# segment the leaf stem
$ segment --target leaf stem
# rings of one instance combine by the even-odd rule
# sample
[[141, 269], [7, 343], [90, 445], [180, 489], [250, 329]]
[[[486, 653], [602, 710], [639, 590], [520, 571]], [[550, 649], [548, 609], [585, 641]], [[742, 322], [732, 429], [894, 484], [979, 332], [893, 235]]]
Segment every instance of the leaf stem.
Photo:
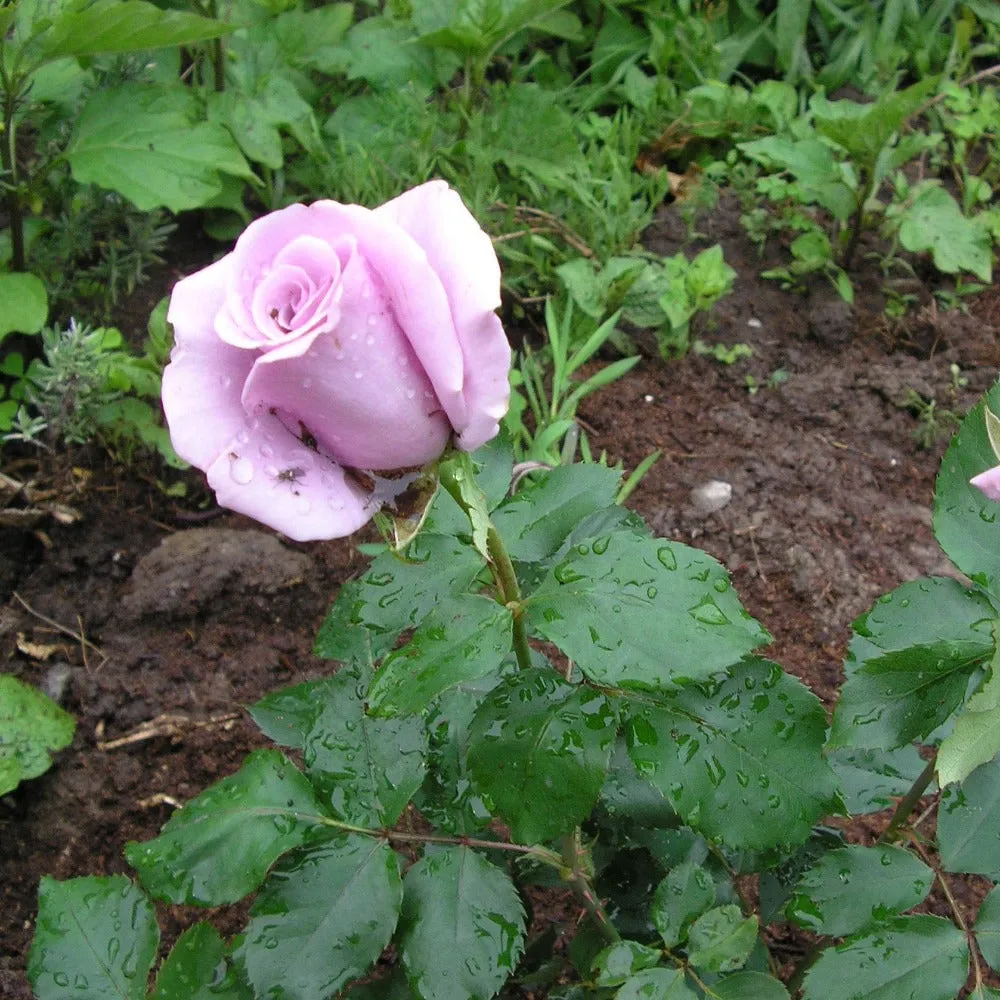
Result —
[[581, 845], [580, 827], [562, 838], [563, 879], [567, 882], [594, 922], [600, 932], [608, 944], [614, 944], [621, 939], [606, 910], [597, 895], [590, 879], [589, 866], [585, 864], [587, 857]]
[[504, 604], [511, 609], [513, 622], [513, 646], [519, 669], [528, 669], [531, 665], [531, 658], [519, 587], [513, 565], [501, 538], [494, 525], [490, 522], [487, 537], [488, 551], [493, 564], [495, 578], [500, 589]]
[[895, 837], [896, 832], [909, 816], [933, 779], [936, 766], [936, 753], [915, 780], [912, 786], [898, 803], [887, 826], [877, 840], [879, 844], [890, 843]]

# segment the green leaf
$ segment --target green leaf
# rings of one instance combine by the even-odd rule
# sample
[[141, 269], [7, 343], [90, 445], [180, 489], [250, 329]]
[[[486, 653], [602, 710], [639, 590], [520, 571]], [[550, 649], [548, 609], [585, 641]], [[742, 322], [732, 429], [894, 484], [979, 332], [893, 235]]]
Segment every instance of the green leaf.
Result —
[[311, 1000], [332, 995], [353, 979], [365, 973], [382, 952], [395, 930], [403, 895], [398, 859], [388, 843], [382, 839], [350, 835], [283, 859], [272, 873], [253, 906], [239, 954], [256, 995], [292, 1000]]
[[420, 718], [415, 716], [399, 719], [377, 719], [366, 715], [364, 706], [369, 680], [367, 671], [344, 667], [319, 690], [319, 711], [305, 741], [304, 760], [310, 777], [322, 799], [338, 818], [355, 825], [391, 826], [399, 817], [425, 777], [426, 735]]
[[953, 1000], [965, 982], [968, 974], [968, 945], [964, 934], [950, 921], [930, 916], [898, 917], [868, 936], [852, 940], [824, 951], [805, 977], [802, 1000], [900, 1000]]
[[683, 971], [675, 969], [654, 968], [639, 972], [624, 983], [615, 995], [616, 1000], [697, 1000], [698, 995], [687, 987]]
[[789, 994], [783, 984], [767, 975], [757, 972], [740, 972], [713, 983], [712, 990], [718, 1000], [788, 1000]]
[[910, 745], [892, 751], [839, 749], [827, 751], [826, 758], [839, 780], [845, 806], [850, 815], [861, 815], [880, 811], [895, 804], [893, 800], [905, 794], [924, 768], [925, 764], [914, 746]]
[[165, 47], [188, 45], [219, 37], [233, 31], [236, 25], [179, 11], [165, 11], [143, 0], [97, 0], [80, 10], [67, 9], [55, 17], [51, 25], [40, 38], [34, 58], [46, 61], [68, 56], [80, 57], [109, 53], [134, 52]]
[[51, 753], [71, 744], [75, 728], [75, 720], [45, 694], [9, 675], [0, 674], [0, 766], [5, 767], [0, 773], [0, 795], [5, 795], [16, 787], [19, 782], [40, 776], [52, 765]]
[[996, 833], [1000, 826], [1000, 757], [979, 767], [960, 785], [950, 785], [943, 789], [938, 810], [937, 832], [941, 862], [946, 871], [989, 875], [994, 881], [1000, 880], [1000, 845]]
[[277, 744], [301, 750], [318, 713], [317, 690], [327, 682], [321, 680], [305, 682], [270, 693], [250, 707], [248, 711], [264, 735]]
[[657, 966], [662, 955], [659, 949], [631, 940], [619, 940], [606, 948], [596, 956], [591, 964], [591, 973], [594, 977], [596, 986], [611, 987], [620, 985], [636, 973]]
[[703, 868], [691, 861], [686, 861], [671, 870], [654, 892], [651, 907], [652, 919], [666, 946], [672, 949], [686, 940], [688, 927], [695, 919], [711, 907], [716, 897], [715, 886], [710, 874]]
[[270, 866], [280, 855], [304, 843], [317, 826], [323, 812], [307, 779], [278, 750], [258, 750], [249, 755], [237, 773], [215, 784], [173, 814], [157, 838], [142, 843], [130, 842], [126, 847], [126, 857], [151, 895], [168, 902], [212, 906], [238, 901], [261, 884]]
[[975, 934], [977, 944], [986, 962], [995, 970], [1000, 968], [1000, 887], [994, 887], [981, 904], [977, 918], [973, 929]]
[[[189, 928], [179, 938], [157, 973], [156, 984], [149, 1000], [244, 1000], [249, 995], [242, 983], [235, 980], [232, 969], [226, 969], [226, 944], [212, 925], [202, 922]], [[220, 984], [220, 975], [225, 968], [225, 977]]]
[[966, 590], [952, 578], [927, 578], [907, 583], [880, 598], [872, 609], [853, 623], [855, 635], [849, 648], [845, 683], [834, 714], [830, 745], [893, 749], [929, 734], [952, 713], [963, 698], [972, 670], [993, 654], [992, 620], [995, 613], [984, 595]]
[[43, 875], [39, 890], [39, 909], [35, 933], [28, 957], [27, 975], [38, 1000], [78, 1000], [84, 996], [89, 1000], [141, 1000], [145, 995], [148, 976], [160, 940], [153, 907], [143, 893], [124, 876], [76, 878], [61, 882]]
[[813, 822], [836, 806], [837, 780], [822, 755], [827, 720], [820, 701], [803, 684], [766, 660], [748, 660], [704, 683], [690, 685], [674, 694], [629, 697], [627, 732], [630, 755], [639, 772], [661, 790], [689, 826], [732, 847], [762, 849], [807, 839]]
[[849, 846], [829, 853], [800, 878], [786, 912], [790, 920], [809, 930], [835, 937], [853, 934], [918, 905], [927, 896], [934, 879], [934, 872], [910, 852], [894, 846]]
[[164, 206], [174, 213], [203, 206], [222, 191], [221, 173], [249, 179], [251, 171], [228, 131], [220, 124], [194, 120], [182, 87], [179, 95], [170, 89], [134, 84], [93, 94], [81, 112], [65, 154], [77, 183], [91, 183], [117, 191], [145, 212]]
[[44, 325], [48, 314], [48, 302], [47, 291], [43, 283], [36, 275], [29, 273], [0, 273], [0, 344], [8, 334], [15, 332], [33, 334], [39, 332]]
[[523, 948], [525, 930], [523, 905], [507, 873], [467, 847], [449, 847], [432, 851], [406, 873], [403, 910], [398, 937], [401, 958], [414, 992], [428, 1000], [490, 1000], [514, 971]]
[[980, 687], [959, 711], [952, 730], [942, 740], [936, 759], [936, 772], [939, 785], [961, 782], [977, 767], [991, 760], [1000, 750], [1000, 665], [995, 654], [988, 675]]
[[471, 725], [467, 763], [475, 786], [492, 811], [509, 823], [515, 841], [527, 844], [539, 843], [569, 832], [588, 814], [602, 787], [615, 734], [616, 717], [609, 702], [600, 692], [566, 683], [551, 669], [531, 668], [502, 681], [482, 702]]
[[997, 458], [990, 444], [983, 413], [984, 407], [1000, 413], [1000, 384], [996, 384], [966, 416], [945, 455], [936, 482], [933, 523], [935, 536], [948, 556], [962, 572], [994, 593], [1000, 595], [1000, 548], [997, 544], [1000, 504], [988, 499], [969, 482], [971, 478], [997, 465]]
[[923, 189], [903, 215], [899, 231], [899, 239], [904, 248], [912, 252], [930, 251], [936, 268], [945, 273], [969, 271], [985, 282], [992, 281], [992, 242], [988, 228], [981, 220], [965, 218], [953, 196], [939, 186], [928, 186]]
[[415, 627], [433, 610], [448, 602], [454, 595], [465, 594], [484, 567], [481, 557], [466, 544], [451, 536], [422, 532], [409, 547], [404, 558], [390, 552], [379, 555], [359, 582], [344, 587], [320, 628], [315, 647], [316, 655], [345, 661], [359, 658], [359, 652], [370, 643], [372, 655], [377, 658], [389, 649], [398, 635], [406, 629]]
[[757, 940], [758, 921], [756, 916], [745, 917], [739, 907], [733, 903], [710, 909], [695, 921], [690, 930], [687, 949], [689, 962], [702, 972], [727, 972], [743, 968]]
[[377, 672], [368, 693], [369, 711], [382, 716], [407, 715], [424, 711], [436, 696], [460, 683], [478, 679], [496, 671], [512, 647], [512, 614], [508, 608], [485, 596], [468, 594], [451, 598], [442, 608], [429, 614], [405, 646], [389, 654]]
[[540, 561], [552, 555], [582, 518], [614, 504], [621, 477], [620, 471], [595, 464], [574, 464], [554, 468], [540, 479], [501, 504], [493, 513], [493, 522], [512, 560], [531, 562]]
[[743, 608], [722, 566], [704, 553], [681, 544], [627, 532], [616, 532], [579, 545], [554, 567], [527, 602], [536, 631], [556, 644], [586, 675], [599, 684], [643, 688], [667, 688], [681, 681], [704, 679], [730, 666], [755, 648], [770, 641], [770, 636]]

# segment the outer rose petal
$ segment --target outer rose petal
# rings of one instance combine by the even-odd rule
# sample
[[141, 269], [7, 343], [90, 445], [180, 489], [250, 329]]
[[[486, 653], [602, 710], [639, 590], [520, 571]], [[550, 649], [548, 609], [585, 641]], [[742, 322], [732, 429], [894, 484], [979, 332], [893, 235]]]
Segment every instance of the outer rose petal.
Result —
[[451, 421], [459, 435], [459, 447], [471, 451], [496, 435], [500, 418], [506, 413], [509, 403], [509, 375], [511, 351], [501, 324], [494, 311], [500, 304], [500, 267], [490, 239], [467, 209], [460, 196], [443, 181], [435, 180], [410, 190], [375, 210], [375, 214], [388, 216], [420, 245], [443, 286], [448, 297], [465, 364], [464, 396], [467, 416], [462, 425]]
[[990, 499], [994, 501], [1000, 502], [1000, 466], [988, 470], [978, 475], [970, 480], [971, 484], [979, 489]]
[[245, 424], [246, 416], [241, 401], [243, 386], [252, 366], [255, 354], [225, 344], [215, 334], [211, 320], [222, 302], [232, 255], [178, 282], [173, 291], [167, 317], [174, 327], [175, 345], [162, 379], [162, 400], [173, 445], [179, 456], [199, 468], [206, 469]]
[[265, 414], [261, 419], [251, 419], [207, 470], [208, 481], [221, 505], [249, 516], [297, 541], [319, 540], [347, 536], [370, 520], [374, 509], [369, 496], [346, 479], [343, 470], [330, 460], [308, 449], [275, 417]]

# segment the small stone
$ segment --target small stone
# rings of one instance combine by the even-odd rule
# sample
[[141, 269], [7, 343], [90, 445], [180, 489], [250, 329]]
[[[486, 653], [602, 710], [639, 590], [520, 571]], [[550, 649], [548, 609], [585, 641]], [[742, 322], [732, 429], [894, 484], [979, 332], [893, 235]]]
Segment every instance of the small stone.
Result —
[[691, 503], [699, 513], [706, 515], [720, 510], [729, 504], [732, 498], [733, 486], [727, 482], [716, 480], [710, 480], [692, 489], [691, 494]]

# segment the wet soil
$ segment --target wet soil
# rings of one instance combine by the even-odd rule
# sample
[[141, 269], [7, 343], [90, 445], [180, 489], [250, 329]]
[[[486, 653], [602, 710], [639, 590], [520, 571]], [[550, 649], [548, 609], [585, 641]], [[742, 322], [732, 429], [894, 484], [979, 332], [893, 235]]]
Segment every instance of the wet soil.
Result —
[[[775, 637], [771, 655], [833, 705], [851, 622], [881, 593], [915, 576], [953, 572], [932, 537], [930, 512], [935, 474], [952, 427], [942, 411], [964, 412], [995, 378], [1000, 356], [1000, 291], [993, 289], [969, 303], [969, 313], [936, 311], [930, 288], [915, 278], [920, 310], [897, 322], [885, 320], [878, 269], [860, 272], [857, 308], [847, 310], [821, 281], [800, 297], [757, 277], [777, 257], [761, 258], [740, 232], [736, 203], [727, 199], [697, 224], [705, 240], [684, 246], [686, 228], [673, 208], [662, 210], [643, 241], [663, 255], [720, 241], [739, 276], [734, 290], [693, 333], [710, 344], [748, 344], [753, 355], [730, 366], [693, 353], [671, 364], [648, 358], [625, 379], [586, 400], [580, 413], [593, 447], [633, 468], [654, 449], [664, 453], [629, 500], [657, 532], [703, 548], [726, 564], [747, 606]], [[365, 567], [352, 539], [296, 546], [235, 515], [198, 510], [199, 478], [182, 507], [155, 487], [155, 479], [90, 456], [90, 480], [76, 474], [77, 494], [67, 499], [83, 516], [76, 524], [45, 523], [43, 535], [3, 528], [0, 537], [0, 669], [51, 691], [79, 721], [75, 740], [48, 773], [0, 802], [0, 999], [21, 1000], [30, 996], [24, 973], [40, 878], [126, 872], [123, 845], [155, 836], [176, 805], [237, 768], [248, 750], [264, 744], [243, 708], [271, 690], [323, 674], [330, 667], [310, 654], [314, 634], [337, 587]], [[921, 425], [906, 404], [910, 391], [935, 404], [943, 431], [924, 448], [914, 438]], [[952, 888], [967, 919], [973, 918], [986, 883], [955, 878]], [[204, 912], [160, 907], [165, 942]], [[535, 930], [563, 917], [567, 901], [543, 896], [535, 899]], [[791, 962], [809, 945], [804, 936], [777, 930], [772, 939], [780, 958]], [[849, 826], [850, 839], [866, 842], [886, 819], [878, 816]], [[237, 907], [215, 915], [224, 934], [237, 931], [242, 914]], [[929, 909], [950, 916], [945, 900], [934, 897]], [[711, 497], [728, 498], [725, 505], [709, 512]], [[135, 309], [136, 335], [146, 317]]]

